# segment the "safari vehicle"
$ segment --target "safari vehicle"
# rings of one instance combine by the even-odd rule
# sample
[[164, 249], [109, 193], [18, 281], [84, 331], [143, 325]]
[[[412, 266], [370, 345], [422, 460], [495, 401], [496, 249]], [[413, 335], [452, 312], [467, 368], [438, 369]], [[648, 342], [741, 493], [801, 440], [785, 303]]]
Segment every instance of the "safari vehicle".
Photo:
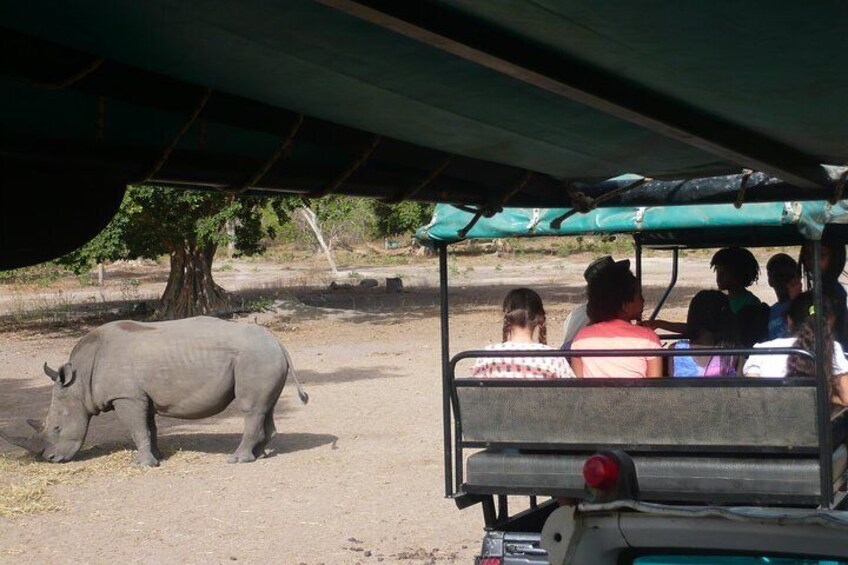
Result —
[[[679, 249], [729, 245], [796, 245], [813, 240], [815, 305], [821, 309], [819, 252], [822, 230], [848, 235], [846, 202], [818, 202], [775, 203], [598, 209], [581, 215], [572, 209], [508, 209], [487, 219], [460, 207], [438, 206], [431, 223], [418, 231], [419, 238], [439, 247], [441, 263], [445, 493], [461, 508], [481, 504], [487, 532], [478, 564], [587, 563], [848, 563], [848, 517], [845, 487], [847, 409], [832, 407], [821, 361], [821, 327], [814, 352], [790, 348], [758, 349], [757, 354], [799, 354], [815, 358], [817, 377], [664, 379], [481, 379], [464, 376], [461, 362], [480, 357], [527, 356], [527, 352], [464, 351], [451, 356], [449, 341], [447, 254], [450, 244], [466, 238], [598, 234], [620, 234], [634, 238], [636, 275], [640, 278], [643, 247], [669, 249], [672, 257], [672, 281], [649, 317], [655, 319], [677, 280]], [[567, 356], [686, 355], [686, 350], [570, 350]], [[748, 355], [753, 349], [704, 349], [713, 354]], [[511, 513], [508, 501], [527, 496], [523, 511]], [[533, 353], [534, 357], [565, 355], [560, 350]]]

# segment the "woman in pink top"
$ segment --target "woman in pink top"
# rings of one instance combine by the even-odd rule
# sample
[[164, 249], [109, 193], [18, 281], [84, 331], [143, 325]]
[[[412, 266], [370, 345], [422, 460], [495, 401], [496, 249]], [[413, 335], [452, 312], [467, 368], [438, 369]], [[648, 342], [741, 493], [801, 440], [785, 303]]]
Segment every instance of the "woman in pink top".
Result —
[[[636, 278], [630, 271], [628, 263], [615, 265], [603, 270], [588, 286], [588, 302], [587, 311], [591, 324], [577, 333], [571, 350], [614, 349], [661, 349], [660, 339], [652, 329], [631, 323], [641, 318], [644, 302], [641, 286]], [[576, 375], [585, 378], [641, 378], [662, 376], [662, 361], [660, 357], [572, 357], [572, 366]]]
[[[487, 350], [525, 350], [530, 351], [553, 350], [546, 342], [546, 317], [541, 298], [536, 292], [526, 288], [517, 288], [508, 293], [503, 304], [503, 343], [493, 344], [486, 347]], [[529, 353], [527, 357], [478, 358], [471, 370], [471, 375], [476, 378], [564, 378], [575, 377], [564, 357], [532, 357]]]

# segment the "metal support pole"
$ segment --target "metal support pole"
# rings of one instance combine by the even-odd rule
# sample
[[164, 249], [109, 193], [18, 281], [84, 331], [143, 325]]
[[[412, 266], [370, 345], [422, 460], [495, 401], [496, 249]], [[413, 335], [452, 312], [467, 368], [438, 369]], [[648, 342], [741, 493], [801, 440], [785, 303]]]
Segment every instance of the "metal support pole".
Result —
[[642, 247], [641, 234], [638, 233], [634, 234], [635, 258], [635, 275], [641, 287], [642, 281]]
[[657, 316], [664, 305], [668, 297], [676, 284], [678, 276], [679, 254], [679, 248], [673, 248], [673, 261], [671, 278], [669, 284], [661, 298], [648, 319], [653, 321]]
[[833, 500], [832, 442], [830, 385], [827, 381], [825, 369], [825, 363], [832, 363], [831, 359], [824, 359], [824, 316], [820, 258], [821, 252], [821, 240], [814, 240], [813, 251], [814, 308], [816, 329], [815, 352], [817, 407], [817, 420], [819, 440], [821, 508], [829, 508]]
[[450, 378], [451, 369], [450, 364], [448, 308], [448, 279], [447, 256], [447, 244], [439, 244], [440, 311], [441, 332], [441, 343], [443, 415], [444, 453], [445, 487], [445, 495], [449, 498], [454, 492], [452, 477], [453, 467], [452, 463], [451, 424], [451, 400], [452, 394]]

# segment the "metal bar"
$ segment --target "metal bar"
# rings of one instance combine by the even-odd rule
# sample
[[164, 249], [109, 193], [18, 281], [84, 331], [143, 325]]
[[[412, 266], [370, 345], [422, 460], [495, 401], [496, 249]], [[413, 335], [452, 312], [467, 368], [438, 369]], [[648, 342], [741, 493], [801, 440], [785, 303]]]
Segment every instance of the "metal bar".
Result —
[[[540, 350], [532, 352], [532, 357], [671, 357], [691, 355], [693, 350], [661, 349], [600, 349], [596, 350], [576, 349], [567, 351], [555, 350]], [[724, 355], [736, 356], [741, 355], [800, 355], [811, 359], [815, 358], [813, 354], [805, 350], [792, 347], [783, 348], [704, 348], [698, 350], [699, 354]], [[484, 357], [500, 358], [517, 356], [524, 357], [528, 356], [527, 350], [469, 350], [456, 354], [449, 362], [455, 367], [456, 363], [464, 359]]]
[[650, 315], [649, 320], [655, 320], [660, 311], [676, 284], [678, 277], [679, 255], [679, 248], [673, 248], [672, 268], [672, 272], [669, 284], [661, 298]]
[[833, 501], [832, 435], [831, 420], [830, 384], [827, 380], [825, 369], [825, 363], [832, 363], [831, 359], [824, 359], [824, 316], [820, 258], [821, 250], [821, 241], [817, 239], [813, 243], [814, 317], [816, 325], [815, 356], [815, 363], [817, 387], [817, 419], [819, 442], [821, 508], [828, 509]]
[[440, 244], [439, 249], [440, 306], [442, 383], [443, 409], [444, 468], [445, 472], [445, 497], [451, 496], [454, 492], [452, 481], [452, 472], [451, 417], [450, 411], [451, 407], [452, 388], [451, 383], [453, 371], [450, 362], [449, 337], [448, 302], [448, 287], [447, 248], [446, 244]]
[[635, 253], [635, 275], [641, 287], [642, 284], [642, 238], [640, 233], [636, 233], [633, 237], [634, 241]]
[[554, 49], [499, 29], [459, 10], [425, 1], [367, 0], [314, 0], [320, 3], [389, 30], [559, 96], [582, 104], [754, 170], [767, 172], [799, 187], [816, 188], [830, 185], [834, 180], [815, 158], [789, 145], [677, 99], [635, 83]]
[[482, 506], [484, 518], [484, 524], [487, 529], [491, 529], [495, 525], [496, 521], [495, 506], [493, 497], [489, 495], [482, 500]]
[[498, 514], [497, 518], [498, 522], [505, 522], [509, 518], [508, 507], [508, 499], [506, 495], [500, 494], [498, 496]]

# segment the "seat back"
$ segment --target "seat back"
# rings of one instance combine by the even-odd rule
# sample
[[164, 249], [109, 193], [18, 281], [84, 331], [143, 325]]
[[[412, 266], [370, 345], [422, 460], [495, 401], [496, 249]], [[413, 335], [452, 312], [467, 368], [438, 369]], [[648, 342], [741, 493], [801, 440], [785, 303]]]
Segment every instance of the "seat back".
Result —
[[547, 380], [455, 379], [455, 392], [463, 447], [509, 447], [547, 451], [594, 450], [605, 447], [626, 449], [630, 452], [651, 451], [705, 453], [816, 453], [818, 449], [815, 385], [810, 379], [672, 379], [635, 381], [628, 379], [585, 380], [581, 379]]

